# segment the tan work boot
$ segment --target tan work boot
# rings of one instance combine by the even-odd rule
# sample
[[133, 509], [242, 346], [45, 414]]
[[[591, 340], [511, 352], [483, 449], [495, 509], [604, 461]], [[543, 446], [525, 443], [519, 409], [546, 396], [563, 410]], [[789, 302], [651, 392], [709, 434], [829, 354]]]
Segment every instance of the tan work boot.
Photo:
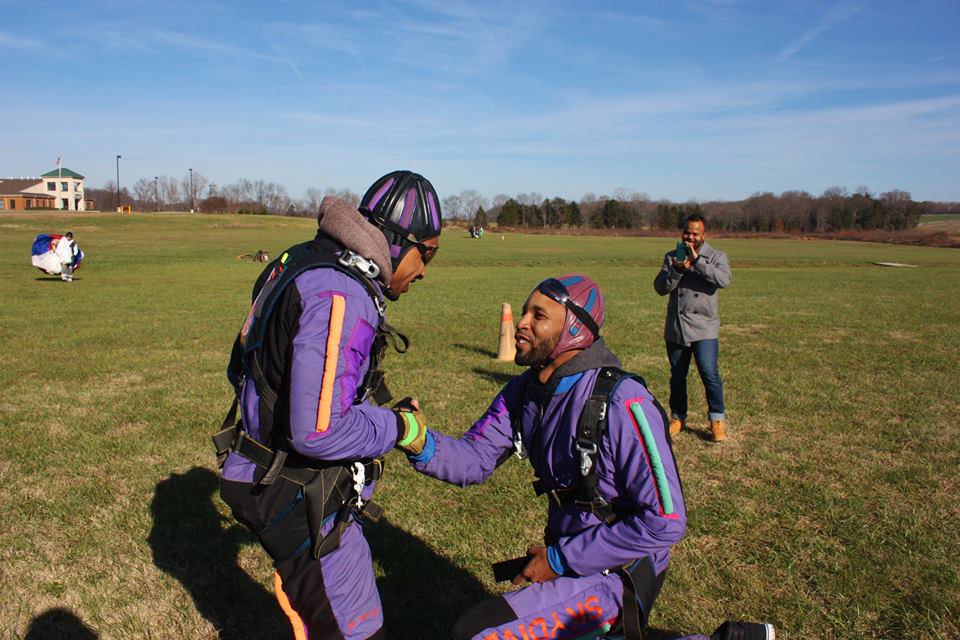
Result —
[[669, 432], [671, 436], [675, 436], [679, 434], [681, 430], [685, 427], [685, 421], [678, 418], [671, 418], [669, 424]]
[[725, 441], [727, 437], [726, 432], [726, 423], [722, 420], [712, 420], [711, 425], [712, 437], [714, 442], [720, 442]]

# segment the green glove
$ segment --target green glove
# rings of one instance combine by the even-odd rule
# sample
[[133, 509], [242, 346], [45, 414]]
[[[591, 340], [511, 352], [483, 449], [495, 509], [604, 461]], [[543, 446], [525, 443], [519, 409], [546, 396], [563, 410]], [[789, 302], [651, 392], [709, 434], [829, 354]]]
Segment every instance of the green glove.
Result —
[[427, 431], [426, 426], [426, 420], [423, 415], [412, 403], [405, 399], [396, 405], [393, 409], [398, 419], [398, 438], [396, 446], [408, 454], [417, 455], [421, 453], [425, 445]]

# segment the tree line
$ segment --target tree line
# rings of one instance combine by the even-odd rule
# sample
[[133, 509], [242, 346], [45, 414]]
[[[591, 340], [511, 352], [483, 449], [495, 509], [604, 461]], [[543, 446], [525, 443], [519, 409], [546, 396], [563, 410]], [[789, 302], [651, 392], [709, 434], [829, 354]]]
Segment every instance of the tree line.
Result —
[[[538, 193], [500, 194], [489, 200], [473, 189], [442, 198], [444, 218], [464, 223], [485, 226], [495, 222], [500, 226], [527, 228], [674, 229], [680, 227], [688, 215], [696, 213], [707, 219], [711, 228], [729, 231], [766, 232], [829, 232], [843, 230], [897, 230], [915, 227], [924, 213], [960, 213], [960, 203], [915, 202], [909, 192], [896, 189], [876, 195], [862, 185], [852, 193], [843, 187], [831, 187], [818, 196], [803, 191], [759, 192], [743, 200], [674, 203], [668, 200], [652, 200], [644, 194], [620, 188], [611, 197], [587, 193], [578, 201], [557, 197], [547, 198]], [[234, 213], [315, 216], [323, 196], [335, 195], [357, 206], [361, 197], [347, 188], [309, 188], [301, 199], [292, 198], [283, 185], [263, 180], [242, 179], [221, 187], [195, 171], [179, 178], [159, 176], [138, 179], [130, 188], [120, 189], [120, 204], [128, 204], [139, 210], [194, 210], [206, 213]], [[87, 189], [87, 196], [93, 198], [99, 208], [107, 210], [114, 208], [117, 195], [115, 183], [109, 182], [101, 189]]]
[[612, 197], [587, 194], [578, 202], [555, 198], [534, 202], [529, 195], [493, 203], [490, 209], [478, 208], [473, 217], [475, 223], [497, 222], [502, 225], [525, 227], [580, 227], [618, 229], [678, 229], [690, 214], [699, 214], [708, 220], [711, 228], [729, 231], [768, 232], [826, 232], [853, 229], [874, 229], [897, 230], [915, 227], [924, 213], [960, 212], [960, 203], [915, 202], [908, 191], [895, 190], [875, 195], [862, 186], [852, 193], [841, 187], [832, 187], [819, 196], [800, 191], [789, 191], [778, 195], [768, 192], [757, 193], [743, 200], [675, 203], [667, 200], [653, 201], [643, 194], [621, 191]]
[[182, 177], [159, 176], [138, 179], [129, 187], [121, 187], [118, 193], [115, 181], [109, 181], [101, 188], [89, 188], [85, 190], [87, 197], [93, 199], [96, 207], [102, 210], [111, 210], [120, 205], [128, 205], [139, 211], [197, 211], [205, 213], [268, 214], [276, 215], [315, 216], [323, 196], [333, 195], [357, 205], [360, 197], [349, 189], [329, 188], [322, 191], [316, 188], [309, 188], [302, 199], [292, 198], [283, 185], [274, 182], [242, 178], [233, 183], [221, 186], [214, 183], [196, 170]]

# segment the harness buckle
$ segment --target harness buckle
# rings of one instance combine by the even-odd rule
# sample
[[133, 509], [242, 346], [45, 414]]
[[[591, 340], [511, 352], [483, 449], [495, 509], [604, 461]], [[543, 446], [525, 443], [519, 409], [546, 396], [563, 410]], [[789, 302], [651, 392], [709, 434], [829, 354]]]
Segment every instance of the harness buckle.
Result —
[[526, 449], [523, 442], [521, 433], [515, 430], [513, 442], [514, 450], [514, 455], [520, 460], [525, 460], [528, 456]]
[[355, 269], [363, 275], [371, 279], [377, 278], [380, 273], [380, 268], [374, 262], [347, 249], [342, 252], [337, 261], [344, 266]]
[[[371, 281], [376, 279], [380, 274], [381, 271], [378, 265], [372, 261], [347, 249], [345, 249], [337, 259], [338, 263], [357, 272]], [[385, 316], [385, 304], [380, 296], [371, 296], [380, 316]]]
[[361, 509], [363, 505], [362, 492], [365, 482], [366, 473], [365, 472], [365, 465], [359, 461], [355, 461], [352, 466], [353, 489], [355, 494], [355, 505], [357, 509]]
[[580, 454], [580, 472], [582, 476], [586, 477], [590, 472], [593, 466], [593, 456], [597, 455], [598, 448], [596, 443], [590, 443], [589, 447], [585, 447], [578, 442], [575, 448]]

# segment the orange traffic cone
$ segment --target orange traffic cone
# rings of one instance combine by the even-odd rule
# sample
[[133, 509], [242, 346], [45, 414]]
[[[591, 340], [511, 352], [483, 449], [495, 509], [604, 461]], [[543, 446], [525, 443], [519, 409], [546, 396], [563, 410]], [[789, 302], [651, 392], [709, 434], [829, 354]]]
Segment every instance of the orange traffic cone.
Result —
[[513, 322], [512, 311], [509, 303], [502, 303], [499, 339], [496, 361], [513, 361], [516, 353], [515, 340], [515, 330]]

